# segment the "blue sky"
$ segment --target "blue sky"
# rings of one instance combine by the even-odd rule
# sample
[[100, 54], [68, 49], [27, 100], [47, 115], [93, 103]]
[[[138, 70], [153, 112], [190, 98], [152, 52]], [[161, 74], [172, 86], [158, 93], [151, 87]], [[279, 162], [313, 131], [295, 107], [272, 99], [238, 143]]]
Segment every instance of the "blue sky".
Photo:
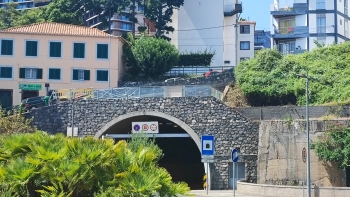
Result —
[[270, 5], [273, 4], [273, 0], [241, 0], [243, 5], [243, 10], [241, 16], [241, 18], [250, 19], [248, 20], [256, 21], [256, 30], [262, 30], [269, 31], [270, 29]]

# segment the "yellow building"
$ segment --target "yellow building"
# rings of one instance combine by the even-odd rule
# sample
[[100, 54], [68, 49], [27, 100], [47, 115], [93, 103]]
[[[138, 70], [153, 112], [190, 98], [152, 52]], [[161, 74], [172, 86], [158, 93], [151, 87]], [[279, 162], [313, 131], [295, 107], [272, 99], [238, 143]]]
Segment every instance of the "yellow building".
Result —
[[19, 104], [24, 99], [36, 96], [45, 96], [47, 92], [46, 86], [53, 90], [57, 89], [80, 88], [100, 88], [117, 87], [118, 81], [123, 75], [125, 70], [122, 60], [122, 47], [125, 42], [124, 38], [110, 35], [95, 28], [57, 23], [46, 22], [0, 30], [0, 100], [4, 108], [5, 107]]

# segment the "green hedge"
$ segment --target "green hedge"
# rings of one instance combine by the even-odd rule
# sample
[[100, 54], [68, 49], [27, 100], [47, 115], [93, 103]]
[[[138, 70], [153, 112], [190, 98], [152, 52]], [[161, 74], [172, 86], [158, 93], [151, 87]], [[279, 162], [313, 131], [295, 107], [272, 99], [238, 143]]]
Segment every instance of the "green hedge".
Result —
[[211, 63], [215, 54], [215, 52], [208, 52], [206, 49], [204, 52], [200, 52], [194, 53], [193, 52], [189, 53], [184, 53], [180, 54], [179, 61], [179, 66], [184, 66], [188, 67], [197, 66], [210, 66]]

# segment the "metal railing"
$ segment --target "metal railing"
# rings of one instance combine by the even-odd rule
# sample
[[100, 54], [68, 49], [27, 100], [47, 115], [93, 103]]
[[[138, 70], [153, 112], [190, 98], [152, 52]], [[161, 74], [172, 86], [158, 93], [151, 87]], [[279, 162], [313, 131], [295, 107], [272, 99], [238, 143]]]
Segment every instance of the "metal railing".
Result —
[[215, 89], [210, 86], [202, 85], [194, 86], [160, 86], [138, 87], [128, 87], [105, 89], [82, 88], [78, 89], [69, 89], [53, 90], [51, 95], [52, 99], [65, 100], [89, 98], [98, 99], [133, 99], [151, 97], [192, 97], [201, 97], [212, 96], [220, 100], [224, 99], [223, 98], [223, 93]]
[[288, 3], [290, 4], [271, 4], [270, 7], [270, 11], [278, 11], [289, 12], [293, 12], [294, 10], [293, 3]]
[[170, 71], [165, 74], [165, 76], [173, 76], [173, 77], [189, 75], [202, 76], [207, 72], [211, 70], [216, 71], [222, 72], [226, 70], [234, 69], [234, 66], [220, 66], [202, 67], [182, 67], [178, 66], [180, 67], [173, 67]]
[[278, 34], [293, 34], [294, 32], [294, 26], [289, 26], [291, 27], [283, 27], [275, 28], [275, 32]]

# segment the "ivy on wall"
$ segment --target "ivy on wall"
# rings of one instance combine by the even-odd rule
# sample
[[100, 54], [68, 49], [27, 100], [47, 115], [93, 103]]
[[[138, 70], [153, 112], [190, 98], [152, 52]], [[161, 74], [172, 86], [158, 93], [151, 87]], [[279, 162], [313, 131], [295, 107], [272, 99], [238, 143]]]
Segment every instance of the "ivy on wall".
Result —
[[179, 61], [179, 66], [191, 67], [202, 66], [210, 66], [211, 63], [215, 54], [215, 52], [210, 52], [206, 50], [202, 52], [199, 52], [201, 51], [194, 53], [195, 52], [186, 53], [188, 52], [180, 54]]

